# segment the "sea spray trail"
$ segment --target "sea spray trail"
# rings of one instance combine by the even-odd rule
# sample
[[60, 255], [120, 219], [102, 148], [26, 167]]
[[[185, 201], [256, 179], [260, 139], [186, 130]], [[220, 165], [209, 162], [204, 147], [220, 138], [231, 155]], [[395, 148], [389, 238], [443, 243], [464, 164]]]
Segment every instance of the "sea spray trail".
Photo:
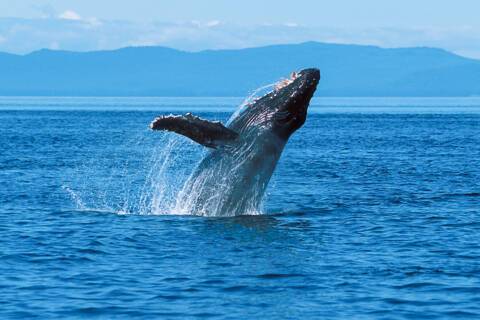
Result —
[[[94, 211], [111, 212], [123, 214], [175, 214], [172, 210], [178, 192], [187, 176], [187, 165], [180, 157], [193, 158], [188, 154], [196, 152], [201, 156], [202, 150], [188, 141], [184, 138], [169, 134], [156, 135], [153, 143], [144, 137], [151, 132], [145, 132], [127, 140], [123, 145], [119, 145], [115, 151], [96, 159], [91, 159], [75, 168], [72, 177], [74, 181], [64, 184], [63, 188], [78, 209], [88, 211]], [[137, 150], [132, 157], [127, 151], [133, 146]]]
[[[175, 205], [178, 194], [185, 182], [190, 170], [188, 161], [185, 161], [185, 157], [189, 159], [188, 152], [198, 152], [198, 157], [197, 164], [204, 151], [197, 146], [195, 146], [184, 138], [172, 134], [166, 133], [161, 142], [154, 149], [150, 163], [151, 167], [145, 180], [140, 199], [141, 204], [140, 211], [141, 214], [182, 214], [182, 212], [175, 211]], [[195, 166], [196, 163], [189, 164]]]

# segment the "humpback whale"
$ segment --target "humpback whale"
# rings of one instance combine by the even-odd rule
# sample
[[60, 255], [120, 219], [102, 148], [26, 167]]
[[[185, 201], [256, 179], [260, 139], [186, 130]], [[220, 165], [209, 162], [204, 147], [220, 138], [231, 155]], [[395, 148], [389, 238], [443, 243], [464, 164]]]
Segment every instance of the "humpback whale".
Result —
[[280, 80], [271, 92], [245, 105], [240, 111], [235, 113], [226, 125], [216, 121], [209, 121], [190, 114], [161, 116], [152, 121], [150, 129], [170, 131], [183, 135], [210, 149], [188, 179], [177, 197], [174, 213], [208, 216], [232, 216], [258, 213], [266, 188], [289, 137], [306, 122], [308, 106], [320, 79], [320, 70], [312, 68], [292, 73], [289, 79]]

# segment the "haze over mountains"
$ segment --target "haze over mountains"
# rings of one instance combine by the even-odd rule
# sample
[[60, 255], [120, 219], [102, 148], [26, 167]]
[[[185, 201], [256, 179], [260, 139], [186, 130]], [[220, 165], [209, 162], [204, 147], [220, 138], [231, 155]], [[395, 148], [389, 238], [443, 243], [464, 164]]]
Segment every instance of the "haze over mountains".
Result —
[[33, 96], [243, 96], [261, 86], [288, 76], [292, 71], [307, 67], [319, 67], [323, 76], [316, 96], [469, 96], [480, 95], [480, 61], [461, 57], [441, 49], [427, 48], [413, 48], [385, 49], [372, 46], [344, 45], [309, 42], [304, 44], [281, 45], [235, 50], [226, 50], [187, 52], [161, 47], [132, 47], [110, 51], [76, 52], [41, 50], [24, 56], [0, 53], [0, 95]]

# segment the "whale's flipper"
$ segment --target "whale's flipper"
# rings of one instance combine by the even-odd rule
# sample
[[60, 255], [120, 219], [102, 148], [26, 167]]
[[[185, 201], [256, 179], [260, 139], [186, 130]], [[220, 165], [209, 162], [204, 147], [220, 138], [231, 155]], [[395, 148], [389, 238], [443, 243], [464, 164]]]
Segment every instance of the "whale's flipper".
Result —
[[224, 125], [217, 121], [212, 122], [192, 115], [191, 113], [188, 113], [183, 116], [175, 116], [173, 115], [157, 117], [150, 125], [151, 130], [163, 130], [175, 132], [185, 136], [204, 146], [212, 148], [216, 148], [220, 146], [227, 145], [234, 143], [238, 136], [238, 133], [225, 127]]

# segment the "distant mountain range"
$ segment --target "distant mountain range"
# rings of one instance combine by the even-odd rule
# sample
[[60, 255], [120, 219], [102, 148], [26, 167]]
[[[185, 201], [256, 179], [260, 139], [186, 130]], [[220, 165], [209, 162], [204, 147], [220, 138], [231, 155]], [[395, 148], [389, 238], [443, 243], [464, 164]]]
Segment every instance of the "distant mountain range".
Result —
[[322, 79], [316, 96], [465, 96], [480, 95], [480, 61], [462, 57], [441, 49], [429, 48], [411, 48], [387, 49], [371, 46], [345, 45], [309, 42], [304, 44], [280, 45], [234, 50], [210, 50], [198, 52], [187, 52], [161, 47], [131, 47], [111, 51], [77, 52], [41, 50], [23, 56], [4, 53], [0, 53], [0, 95], [83, 96], [244, 96], [261, 86], [288, 76], [292, 71], [307, 67], [317, 67], [321, 69]]

